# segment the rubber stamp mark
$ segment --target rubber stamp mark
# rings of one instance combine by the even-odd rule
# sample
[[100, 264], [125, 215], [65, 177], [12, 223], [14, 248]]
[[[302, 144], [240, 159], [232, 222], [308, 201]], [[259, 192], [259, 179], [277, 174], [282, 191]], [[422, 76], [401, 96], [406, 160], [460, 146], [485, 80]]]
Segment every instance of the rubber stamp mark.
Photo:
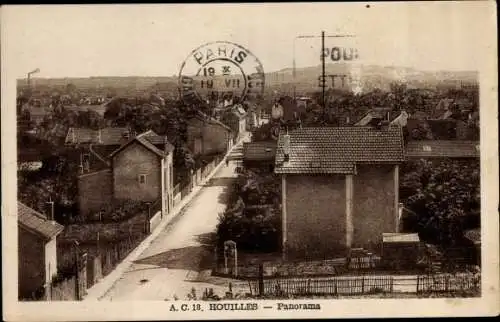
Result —
[[179, 74], [179, 86], [182, 99], [190, 103], [216, 103], [222, 100], [228, 100], [237, 98], [241, 101], [246, 99], [251, 100], [261, 96], [264, 90], [265, 79], [263, 67], [258, 58], [253, 55], [249, 50], [237, 44], [225, 41], [220, 41], [205, 44], [192, 51], [182, 65]]

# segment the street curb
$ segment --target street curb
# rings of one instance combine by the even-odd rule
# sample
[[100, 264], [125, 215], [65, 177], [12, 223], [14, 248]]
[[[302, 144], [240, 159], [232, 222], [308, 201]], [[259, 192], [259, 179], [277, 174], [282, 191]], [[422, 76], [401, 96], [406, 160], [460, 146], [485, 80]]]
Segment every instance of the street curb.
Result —
[[159, 235], [179, 214], [183, 213], [183, 210], [201, 190], [209, 179], [210, 180], [220, 169], [225, 163], [226, 157], [230, 154], [233, 149], [243, 142], [241, 139], [237, 144], [233, 145], [231, 149], [226, 154], [219, 164], [212, 170], [210, 174], [197, 185], [193, 189], [189, 195], [181, 201], [179, 205], [175, 207], [171, 213], [154, 229], [152, 233], [148, 236], [127, 256], [114, 268], [112, 272], [102, 279], [97, 283], [87, 290], [87, 294], [84, 296], [83, 301], [100, 300], [104, 297], [131, 265], [151, 244]]

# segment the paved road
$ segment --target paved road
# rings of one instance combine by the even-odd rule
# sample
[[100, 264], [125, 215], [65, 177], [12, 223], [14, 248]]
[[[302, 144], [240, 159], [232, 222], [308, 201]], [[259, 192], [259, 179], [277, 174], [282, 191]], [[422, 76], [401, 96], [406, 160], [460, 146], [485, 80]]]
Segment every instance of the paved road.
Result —
[[219, 214], [226, 209], [226, 188], [236, 176], [234, 164], [230, 163], [228, 167], [224, 165], [200, 191], [186, 207], [159, 235], [106, 294], [101, 300], [161, 300], [177, 298], [184, 301], [193, 286], [199, 296], [206, 287], [212, 287], [217, 294], [223, 294], [227, 289], [227, 285], [215, 285], [196, 281], [199, 275], [206, 275], [213, 260], [213, 249], [210, 245], [211, 239], [215, 237], [215, 232]]

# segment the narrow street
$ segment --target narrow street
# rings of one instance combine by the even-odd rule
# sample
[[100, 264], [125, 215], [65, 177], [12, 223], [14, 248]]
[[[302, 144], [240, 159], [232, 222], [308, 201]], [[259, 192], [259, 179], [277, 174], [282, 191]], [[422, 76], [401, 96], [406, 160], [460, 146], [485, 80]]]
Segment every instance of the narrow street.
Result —
[[227, 286], [209, 284], [197, 281], [199, 276], [210, 274], [210, 269], [214, 259], [213, 244], [219, 214], [225, 210], [227, 188], [235, 178], [235, 165], [230, 162], [228, 166], [224, 166], [214, 175], [185, 208], [159, 235], [129, 268], [105, 295], [101, 300], [172, 300], [176, 298], [183, 301], [194, 286], [197, 291], [197, 296], [201, 296], [204, 289], [211, 287], [218, 294], [223, 294], [227, 290]]

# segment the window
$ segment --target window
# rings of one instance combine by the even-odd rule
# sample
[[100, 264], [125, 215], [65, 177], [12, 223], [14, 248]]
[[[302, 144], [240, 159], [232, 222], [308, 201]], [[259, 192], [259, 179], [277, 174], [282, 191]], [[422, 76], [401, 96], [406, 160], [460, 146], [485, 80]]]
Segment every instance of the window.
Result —
[[140, 174], [138, 178], [139, 184], [146, 184], [146, 175], [144, 174]]

